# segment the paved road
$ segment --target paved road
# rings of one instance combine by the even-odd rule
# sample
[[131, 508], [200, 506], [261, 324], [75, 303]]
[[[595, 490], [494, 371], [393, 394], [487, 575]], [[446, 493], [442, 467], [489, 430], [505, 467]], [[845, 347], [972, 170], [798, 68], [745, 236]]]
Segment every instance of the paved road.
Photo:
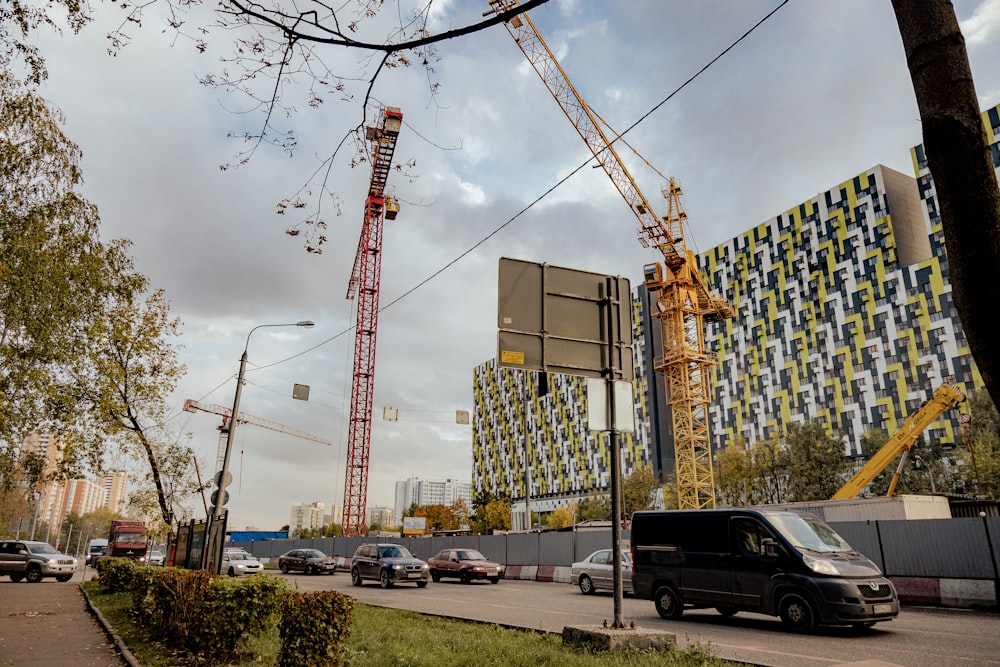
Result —
[[[625, 597], [623, 607], [625, 623], [633, 621], [640, 628], [662, 629], [675, 634], [681, 647], [700, 643], [720, 657], [771, 667], [837, 667], [851, 665], [870, 667], [1000, 667], [1000, 614], [965, 611], [907, 607], [895, 621], [879, 624], [865, 633], [842, 628], [823, 629], [812, 635], [797, 635], [786, 632], [775, 617], [743, 613], [728, 619], [710, 610], [688, 611], [680, 621], [665, 621], [656, 614], [652, 602]], [[485, 582], [466, 585], [445, 580], [421, 590], [410, 584], [384, 590], [372, 582], [360, 588], [353, 587], [346, 572], [330, 576], [278, 575], [296, 583], [301, 591], [335, 589], [366, 603], [560, 633], [566, 625], [596, 625], [613, 620], [613, 598], [606, 594], [584, 596], [574, 587], [567, 584], [504, 580], [495, 586]]]
[[61, 583], [49, 578], [39, 583], [12, 583], [6, 575], [0, 581], [0, 665], [26, 667], [123, 667], [123, 662], [89, 611], [78, 587], [83, 573], [79, 571], [70, 582]]

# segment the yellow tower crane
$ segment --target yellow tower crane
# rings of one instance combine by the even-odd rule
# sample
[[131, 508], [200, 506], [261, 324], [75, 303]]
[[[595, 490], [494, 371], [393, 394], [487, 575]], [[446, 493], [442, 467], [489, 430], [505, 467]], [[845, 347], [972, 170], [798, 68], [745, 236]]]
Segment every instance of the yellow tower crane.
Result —
[[[712, 461], [708, 422], [709, 390], [709, 372], [714, 360], [705, 348], [704, 325], [733, 317], [733, 310], [727, 302], [711, 292], [700, 274], [694, 253], [688, 250], [683, 239], [687, 217], [681, 202], [681, 188], [670, 178], [663, 191], [667, 208], [666, 216], [660, 217], [636, 184], [613, 146], [620, 137], [609, 140], [597, 115], [581, 97], [525, 12], [503, 24], [640, 222], [639, 241], [645, 247], [654, 247], [663, 255], [663, 262], [644, 266], [644, 283], [656, 303], [655, 317], [661, 322], [662, 353], [655, 358], [654, 369], [665, 377], [667, 404], [671, 406], [679, 506], [683, 509], [714, 508], [715, 500]], [[520, 6], [519, 0], [489, 0], [491, 10], [496, 14]]]

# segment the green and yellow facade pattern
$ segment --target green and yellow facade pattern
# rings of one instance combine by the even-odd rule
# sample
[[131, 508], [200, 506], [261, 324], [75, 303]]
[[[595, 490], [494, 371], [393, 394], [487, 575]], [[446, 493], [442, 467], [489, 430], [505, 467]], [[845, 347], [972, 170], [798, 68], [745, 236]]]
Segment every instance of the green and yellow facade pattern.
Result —
[[[944, 382], [954, 382], [968, 394], [983, 388], [951, 297], [948, 267], [933, 186], [920, 145], [911, 151], [916, 179], [879, 165], [867, 170], [704, 254], [702, 268], [713, 288], [732, 302], [737, 317], [710, 329], [707, 342], [720, 361], [712, 371], [713, 402], [710, 410], [714, 447], [754, 443], [777, 435], [785, 424], [817, 418], [843, 439], [847, 455], [861, 454], [859, 440], [866, 431], [883, 430], [891, 433]], [[959, 413], [950, 411], [925, 431], [925, 438], [946, 444], [959, 440]], [[1000, 106], [983, 113], [984, 126], [992, 139], [993, 164], [1000, 174]]]

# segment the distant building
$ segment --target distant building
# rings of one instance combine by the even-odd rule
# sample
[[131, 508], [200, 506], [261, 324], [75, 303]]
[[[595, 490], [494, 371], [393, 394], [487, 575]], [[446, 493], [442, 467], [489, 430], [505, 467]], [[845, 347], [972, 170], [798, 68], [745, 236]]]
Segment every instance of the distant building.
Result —
[[124, 512], [128, 478], [128, 474], [120, 469], [107, 472], [104, 478], [104, 506], [111, 510], [113, 513], [120, 514]]
[[441, 481], [424, 480], [412, 477], [408, 479], [396, 482], [394, 509], [394, 525], [401, 525], [404, 512], [412, 505], [422, 506], [427, 505], [450, 505], [457, 500], [464, 500], [470, 511], [472, 506], [472, 486], [470, 482], [450, 479]]
[[323, 527], [323, 523], [325, 503], [319, 502], [315, 502], [308, 504], [298, 504], [291, 507], [288, 533], [291, 535], [297, 535], [303, 529], [315, 530]]
[[395, 522], [394, 515], [394, 509], [389, 507], [368, 507], [366, 510], [366, 526], [376, 525], [382, 528], [390, 528], [399, 525]]

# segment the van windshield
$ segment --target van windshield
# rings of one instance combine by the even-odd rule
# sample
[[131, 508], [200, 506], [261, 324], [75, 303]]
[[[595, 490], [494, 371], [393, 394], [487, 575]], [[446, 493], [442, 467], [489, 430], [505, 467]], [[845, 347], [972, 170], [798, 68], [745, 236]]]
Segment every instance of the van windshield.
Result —
[[855, 551], [848, 543], [828, 525], [816, 516], [809, 514], [788, 513], [782, 513], [768, 514], [768, 518], [775, 527], [794, 547], [822, 553], [845, 553]]

